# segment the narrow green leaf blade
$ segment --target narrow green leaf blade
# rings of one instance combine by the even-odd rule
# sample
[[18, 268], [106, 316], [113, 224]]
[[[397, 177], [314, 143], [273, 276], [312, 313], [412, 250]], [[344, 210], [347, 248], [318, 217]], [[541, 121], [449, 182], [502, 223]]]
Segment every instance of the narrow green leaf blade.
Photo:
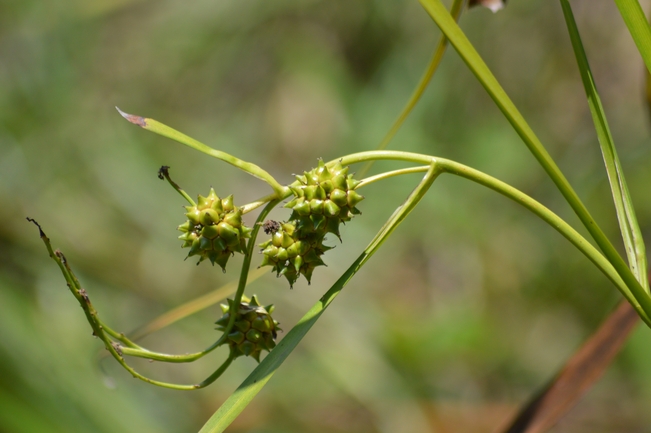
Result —
[[643, 59], [648, 71], [651, 73], [651, 28], [638, 1], [636, 0], [614, 0]]
[[150, 131], [178, 142], [194, 149], [221, 160], [238, 168], [269, 184], [280, 197], [288, 191], [281, 185], [267, 172], [253, 163], [247, 162], [227, 153], [210, 147], [154, 119], [144, 117], [127, 113], [123, 111], [119, 108], [115, 107], [122, 117], [131, 123]]
[[646, 275], [646, 261], [645, 246], [621, 165], [616, 150], [613, 139], [580, 36], [571, 8], [568, 0], [561, 0], [561, 4], [587, 98], [605, 164], [620, 227], [629, 263], [631, 269], [643, 286], [648, 289], [648, 283]]

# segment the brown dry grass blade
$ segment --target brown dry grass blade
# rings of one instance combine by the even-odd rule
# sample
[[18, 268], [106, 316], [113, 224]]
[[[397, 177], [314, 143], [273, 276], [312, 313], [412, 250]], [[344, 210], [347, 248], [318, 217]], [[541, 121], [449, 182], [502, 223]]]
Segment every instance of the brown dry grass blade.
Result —
[[506, 433], [541, 433], [551, 428], [576, 404], [583, 395], [601, 376], [621, 349], [624, 343], [639, 321], [638, 315], [627, 301], [622, 301], [585, 343], [568, 361], [552, 381], [544, 388], [524, 407], [519, 412], [509, 424], [509, 428], [501, 428], [496, 431]]

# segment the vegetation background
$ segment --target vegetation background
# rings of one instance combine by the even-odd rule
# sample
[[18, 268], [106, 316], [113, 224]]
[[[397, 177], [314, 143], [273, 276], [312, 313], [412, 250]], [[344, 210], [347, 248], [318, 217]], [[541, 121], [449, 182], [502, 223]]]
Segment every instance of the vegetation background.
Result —
[[[239, 359], [222, 379], [206, 389], [189, 393], [153, 387], [132, 379], [111, 360], [98, 361], [99, 343], [91, 338], [89, 326], [26, 216], [38, 219], [55, 246], [64, 251], [103, 318], [119, 330], [130, 331], [175, 306], [236, 279], [238, 260], [231, 261], [228, 272], [185, 260], [174, 228], [183, 221], [182, 198], [155, 176], [160, 165], [170, 165], [173, 178], [193, 196], [214, 187], [219, 195], [235, 194], [236, 203], [245, 203], [269, 192], [265, 184], [218, 161], [126, 123], [112, 107], [157, 119], [210, 145], [261, 165], [284, 183], [323, 159], [375, 148], [403, 106], [427, 64], [440, 33], [418, 3], [393, 0], [158, 1], [140, 0], [61, 0], [54, 2], [8, 0], [0, 3], [0, 433], [196, 432], [255, 365], [253, 360]], [[419, 207], [332, 306], [264, 390], [231, 427], [230, 432], [435, 432], [492, 431], [556, 371], [621, 298], [608, 281], [561, 236], [510, 201], [461, 179], [442, 176]], [[618, 232], [602, 160], [558, 2], [513, 1], [498, 15], [479, 8], [462, 15], [461, 25], [607, 232], [615, 239]], [[390, 147], [453, 158], [515, 185], [571, 221], [577, 221], [554, 187], [454, 51], [450, 49], [425, 96]], [[645, 235], [651, 234], [649, 114], [644, 104], [644, 66], [613, 2], [577, 0], [572, 3]], [[605, 376], [554, 432], [645, 431], [651, 421], [651, 332], [641, 325]], [[367, 187], [359, 216], [343, 230], [344, 243], [326, 255], [329, 268], [319, 268], [310, 287], [302, 280], [292, 290], [268, 273], [247, 291], [277, 305], [275, 316], [287, 330], [327, 289], [413, 187], [417, 178], [404, 177]], [[154, 349], [177, 353], [201, 349], [217, 338], [213, 323], [220, 315], [217, 305], [145, 340]], [[194, 383], [208, 375], [224, 355], [223, 351], [193, 364], [177, 365], [131, 361], [140, 371], [164, 380]]]

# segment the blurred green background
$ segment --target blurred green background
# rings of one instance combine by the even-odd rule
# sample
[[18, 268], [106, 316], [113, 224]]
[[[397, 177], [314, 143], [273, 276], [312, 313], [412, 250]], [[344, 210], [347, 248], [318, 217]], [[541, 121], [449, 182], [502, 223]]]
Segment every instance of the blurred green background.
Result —
[[[240, 258], [232, 259], [227, 274], [185, 258], [175, 227], [184, 221], [181, 197], [155, 175], [160, 165], [170, 165], [173, 178], [193, 196], [214, 187], [220, 196], [234, 193], [237, 204], [245, 203], [271, 192], [263, 183], [227, 165], [125, 122], [113, 108], [157, 119], [208, 144], [260, 165], [286, 184], [317, 161], [376, 147], [407, 99], [430, 58], [440, 33], [416, 1], [378, 0], [193, 0], [4, 1], [0, 5], [0, 432], [195, 432], [254, 367], [255, 361], [240, 358], [216, 384], [194, 393], [161, 389], [133, 379], [112, 360], [97, 361], [100, 346], [26, 216], [38, 219], [55, 246], [63, 250], [104, 320], [125, 333], [183, 303], [237, 278]], [[461, 179], [440, 177], [422, 204], [349, 285], [229, 432], [490, 432], [501, 423], [560, 367], [621, 298], [609, 282], [557, 233], [508, 200]], [[611, 238], [621, 245], [602, 160], [558, 3], [513, 1], [498, 15], [479, 8], [464, 15], [460, 23]], [[576, 218], [455, 52], [450, 50], [423, 99], [390, 147], [448, 157], [483, 170], [529, 193], [578, 226]], [[644, 67], [612, 1], [576, 0], [573, 6], [645, 234], [651, 233], [649, 118], [643, 99]], [[647, 431], [651, 416], [651, 331], [640, 326], [610, 370], [554, 432]], [[276, 303], [275, 317], [287, 331], [345, 269], [419, 180], [420, 175], [377, 183], [364, 190], [363, 214], [343, 228], [344, 242], [326, 256], [329, 267], [318, 269], [310, 287], [302, 280], [292, 289], [269, 273], [250, 287], [266, 303]], [[143, 340], [152, 349], [175, 353], [200, 350], [217, 338], [213, 323], [221, 314], [216, 306]], [[162, 380], [195, 384], [209, 374], [225, 355], [220, 351], [194, 364], [176, 365], [131, 361], [141, 372]], [[376, 164], [375, 172], [400, 165]], [[274, 218], [287, 218], [289, 213], [279, 210]]]

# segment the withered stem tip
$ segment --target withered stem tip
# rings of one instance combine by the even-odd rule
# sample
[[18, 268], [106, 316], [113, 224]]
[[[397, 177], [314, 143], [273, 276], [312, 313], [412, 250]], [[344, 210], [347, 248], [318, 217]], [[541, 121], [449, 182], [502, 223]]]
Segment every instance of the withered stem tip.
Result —
[[145, 118], [144, 118], [140, 116], [130, 114], [123, 111], [118, 107], [116, 105], [116, 109], [120, 114], [121, 116], [131, 123], [135, 124], [141, 127], [146, 127], [147, 125]]
[[29, 217], [26, 217], [26, 220], [33, 223], [34, 224], [38, 227], [40, 237], [46, 237], [46, 236], [41, 227], [39, 223], [35, 220]]
[[167, 166], [163, 165], [164, 166], [161, 166], [158, 172], [158, 178], [162, 180], [164, 180], [164, 178], [169, 176], [169, 168], [171, 167]]

